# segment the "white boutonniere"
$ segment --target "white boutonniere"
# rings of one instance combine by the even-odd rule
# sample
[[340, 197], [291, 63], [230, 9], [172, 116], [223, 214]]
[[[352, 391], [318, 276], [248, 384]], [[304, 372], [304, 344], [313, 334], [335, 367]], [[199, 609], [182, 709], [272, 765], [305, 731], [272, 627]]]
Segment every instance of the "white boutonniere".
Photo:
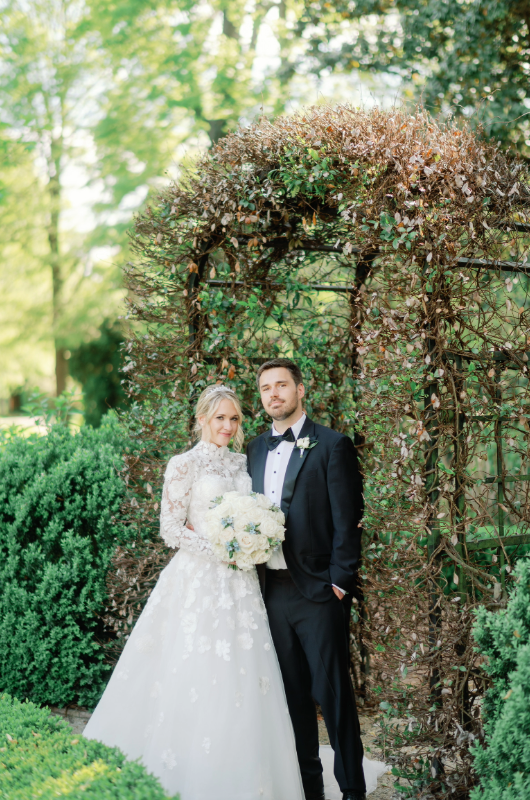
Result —
[[296, 440], [295, 448], [300, 449], [300, 457], [302, 458], [305, 451], [311, 449], [318, 444], [318, 440], [311, 440], [310, 437], [304, 437]]

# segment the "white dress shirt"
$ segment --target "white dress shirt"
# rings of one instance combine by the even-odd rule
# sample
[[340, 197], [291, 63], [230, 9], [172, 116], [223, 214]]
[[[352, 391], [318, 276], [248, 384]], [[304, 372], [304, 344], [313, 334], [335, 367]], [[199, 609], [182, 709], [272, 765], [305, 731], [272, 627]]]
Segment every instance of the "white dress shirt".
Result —
[[[291, 426], [295, 441], [291, 442], [282, 440], [274, 450], [269, 450], [266, 461], [264, 477], [264, 494], [280, 508], [281, 501], [287, 468], [291, 455], [306, 419], [306, 415], [304, 414], [297, 422]], [[267, 569], [287, 569], [287, 566], [281, 544], [266, 563]], [[272, 424], [271, 436], [282, 436]], [[333, 584], [342, 594], [347, 594], [343, 589]]]
[[[275, 449], [268, 452], [265, 468], [264, 479], [264, 494], [280, 508], [286, 470], [296, 442], [282, 440]], [[281, 544], [265, 565], [270, 569], [287, 569]], [[303, 414], [301, 418], [291, 427], [295, 440], [298, 438], [307, 416]], [[271, 436], [282, 436], [275, 428], [273, 423]]]

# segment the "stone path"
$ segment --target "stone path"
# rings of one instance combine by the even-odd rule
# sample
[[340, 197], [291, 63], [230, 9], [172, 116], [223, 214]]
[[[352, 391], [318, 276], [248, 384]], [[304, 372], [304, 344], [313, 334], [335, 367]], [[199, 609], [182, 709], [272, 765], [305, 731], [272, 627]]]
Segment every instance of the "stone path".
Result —
[[50, 711], [52, 715], [58, 716], [70, 724], [74, 733], [81, 735], [90, 718], [91, 714], [88, 710], [78, 707], [70, 707], [64, 708], [50, 707]]
[[[85, 709], [76, 707], [62, 708], [50, 707], [51, 713], [62, 718], [71, 725], [74, 733], [81, 734], [91, 716], [90, 712]], [[367, 757], [376, 760], [383, 760], [381, 752], [375, 747], [374, 742], [377, 732], [377, 728], [374, 723], [374, 718], [366, 715], [360, 715], [361, 733]], [[377, 790], [369, 795], [369, 800], [392, 800], [394, 779], [392, 775], [386, 774], [379, 779]], [[319, 740], [321, 744], [329, 744], [329, 738], [324, 721], [319, 718]]]

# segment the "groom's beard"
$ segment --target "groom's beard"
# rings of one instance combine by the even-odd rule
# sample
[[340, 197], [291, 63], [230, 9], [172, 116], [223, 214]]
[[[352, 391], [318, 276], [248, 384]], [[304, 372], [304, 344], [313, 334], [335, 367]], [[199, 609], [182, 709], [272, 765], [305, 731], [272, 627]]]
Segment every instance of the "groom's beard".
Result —
[[268, 412], [272, 419], [276, 421], [281, 421], [286, 419], [296, 411], [298, 407], [298, 399], [289, 404], [288, 401], [286, 401], [276, 408], [271, 408], [267, 409]]

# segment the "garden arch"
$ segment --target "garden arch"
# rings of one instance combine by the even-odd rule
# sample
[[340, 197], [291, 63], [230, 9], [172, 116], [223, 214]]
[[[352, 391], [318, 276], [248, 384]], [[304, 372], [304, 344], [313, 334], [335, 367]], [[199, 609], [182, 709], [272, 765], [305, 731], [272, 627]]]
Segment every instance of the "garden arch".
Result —
[[[280, 353], [297, 357], [309, 384], [308, 413], [353, 435], [363, 456], [366, 502], [363, 581], [365, 595], [364, 644], [372, 657], [371, 692], [412, 719], [410, 732], [442, 753], [453, 748], [465, 762], [455, 721], [470, 731], [478, 724], [474, 698], [480, 696], [482, 679], [469, 638], [471, 612], [476, 603], [503, 603], [503, 588], [514, 558], [528, 540], [528, 453], [530, 323], [527, 296], [530, 195], [527, 170], [466, 129], [437, 124], [423, 112], [316, 108], [297, 116], [266, 120], [230, 134], [138, 219], [133, 241], [138, 258], [127, 270], [132, 325], [126, 368], [133, 408], [128, 421], [141, 443], [141, 452], [129, 457], [126, 472], [131, 492], [127, 515], [142, 535], [156, 531], [162, 463], [190, 443], [190, 408], [204, 384], [217, 380], [233, 385], [242, 397], [250, 436], [266, 426], [255, 387], [255, 364]], [[139, 598], [166, 557], [161, 546], [143, 551], [140, 544], [135, 554], [119, 552], [126, 581], [111, 583], [116, 611], [109, 614], [108, 624], [125, 633], [134, 618]]]

